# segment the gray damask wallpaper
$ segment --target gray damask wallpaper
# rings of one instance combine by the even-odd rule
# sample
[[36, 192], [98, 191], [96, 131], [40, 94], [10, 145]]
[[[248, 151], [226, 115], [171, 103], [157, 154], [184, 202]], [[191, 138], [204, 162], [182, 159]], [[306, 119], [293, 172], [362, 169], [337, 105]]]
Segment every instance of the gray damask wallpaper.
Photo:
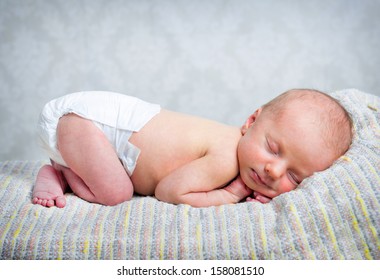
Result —
[[248, 115], [266, 101], [288, 89], [298, 87], [311, 87], [326, 91], [354, 87], [380, 96], [380, 0], [311, 0], [307, 1], [241, 0], [159, 0], [0, 0], [0, 160], [47, 159], [36, 143], [35, 128], [40, 110], [47, 101], [67, 93], [84, 90], [109, 90], [137, 96], [148, 101], [159, 103], [169, 109], [195, 114], [231, 124], [240, 126]]

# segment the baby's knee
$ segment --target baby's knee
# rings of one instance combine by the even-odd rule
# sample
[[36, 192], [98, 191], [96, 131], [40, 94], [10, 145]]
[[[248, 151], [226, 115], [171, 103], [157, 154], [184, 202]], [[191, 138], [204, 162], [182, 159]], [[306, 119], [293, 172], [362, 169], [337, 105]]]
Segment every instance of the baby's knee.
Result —
[[132, 184], [126, 184], [118, 189], [118, 191], [111, 195], [107, 196], [103, 199], [102, 204], [109, 206], [114, 206], [130, 200], [132, 199], [134, 193]]
[[131, 200], [133, 196], [133, 190], [132, 192], [128, 191], [123, 191], [125, 192], [121, 192], [121, 193], [113, 202], [110, 206], [112, 206], [120, 204], [127, 201]]

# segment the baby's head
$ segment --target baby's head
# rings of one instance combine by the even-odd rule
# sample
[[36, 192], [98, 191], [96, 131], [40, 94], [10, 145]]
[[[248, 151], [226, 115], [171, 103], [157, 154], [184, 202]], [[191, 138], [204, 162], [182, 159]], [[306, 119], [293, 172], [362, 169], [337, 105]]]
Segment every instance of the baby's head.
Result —
[[352, 121], [345, 109], [333, 98], [319, 91], [306, 89], [295, 89], [284, 93], [263, 106], [250, 116], [242, 128], [243, 136], [239, 143], [238, 150], [240, 173], [242, 179], [248, 187], [265, 196], [272, 198], [282, 193], [295, 189], [301, 181], [315, 172], [325, 170], [337, 159], [347, 151], [352, 139]]

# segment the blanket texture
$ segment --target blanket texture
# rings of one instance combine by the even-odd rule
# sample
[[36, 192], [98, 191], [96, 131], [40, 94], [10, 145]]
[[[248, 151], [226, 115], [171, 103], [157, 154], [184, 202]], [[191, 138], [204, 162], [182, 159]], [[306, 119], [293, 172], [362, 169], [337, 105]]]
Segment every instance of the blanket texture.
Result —
[[131, 201], [112, 207], [88, 203], [71, 194], [67, 194], [67, 205], [64, 209], [42, 207], [31, 203], [32, 189], [38, 169], [46, 162], [38, 161], [6, 161], [0, 163], [0, 259], [7, 259], [380, 259], [380, 101], [378, 97], [355, 90], [344, 90], [333, 94], [347, 109], [354, 119], [355, 135], [349, 151], [330, 168], [315, 174], [303, 182], [297, 190], [281, 195], [268, 204], [244, 203], [205, 208], [194, 208], [187, 205], [174, 205], [161, 202], [152, 197], [135, 196]]

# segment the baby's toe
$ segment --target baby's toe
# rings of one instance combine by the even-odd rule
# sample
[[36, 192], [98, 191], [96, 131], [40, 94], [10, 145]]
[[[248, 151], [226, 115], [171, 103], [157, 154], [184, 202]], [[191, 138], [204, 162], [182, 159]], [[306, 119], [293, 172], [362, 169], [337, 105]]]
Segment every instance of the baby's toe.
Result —
[[46, 205], [44, 206], [48, 207], [51, 207], [55, 205], [54, 200], [50, 199], [46, 201]]
[[40, 204], [45, 207], [47, 206], [47, 204], [48, 200], [46, 199], [41, 199], [41, 203]]
[[43, 201], [43, 200], [37, 197], [33, 199], [33, 203], [36, 204], [42, 205]]
[[66, 200], [64, 196], [59, 196], [58, 198], [57, 196], [56, 202], [56, 206], [60, 208], [66, 207], [65, 206], [66, 204]]

